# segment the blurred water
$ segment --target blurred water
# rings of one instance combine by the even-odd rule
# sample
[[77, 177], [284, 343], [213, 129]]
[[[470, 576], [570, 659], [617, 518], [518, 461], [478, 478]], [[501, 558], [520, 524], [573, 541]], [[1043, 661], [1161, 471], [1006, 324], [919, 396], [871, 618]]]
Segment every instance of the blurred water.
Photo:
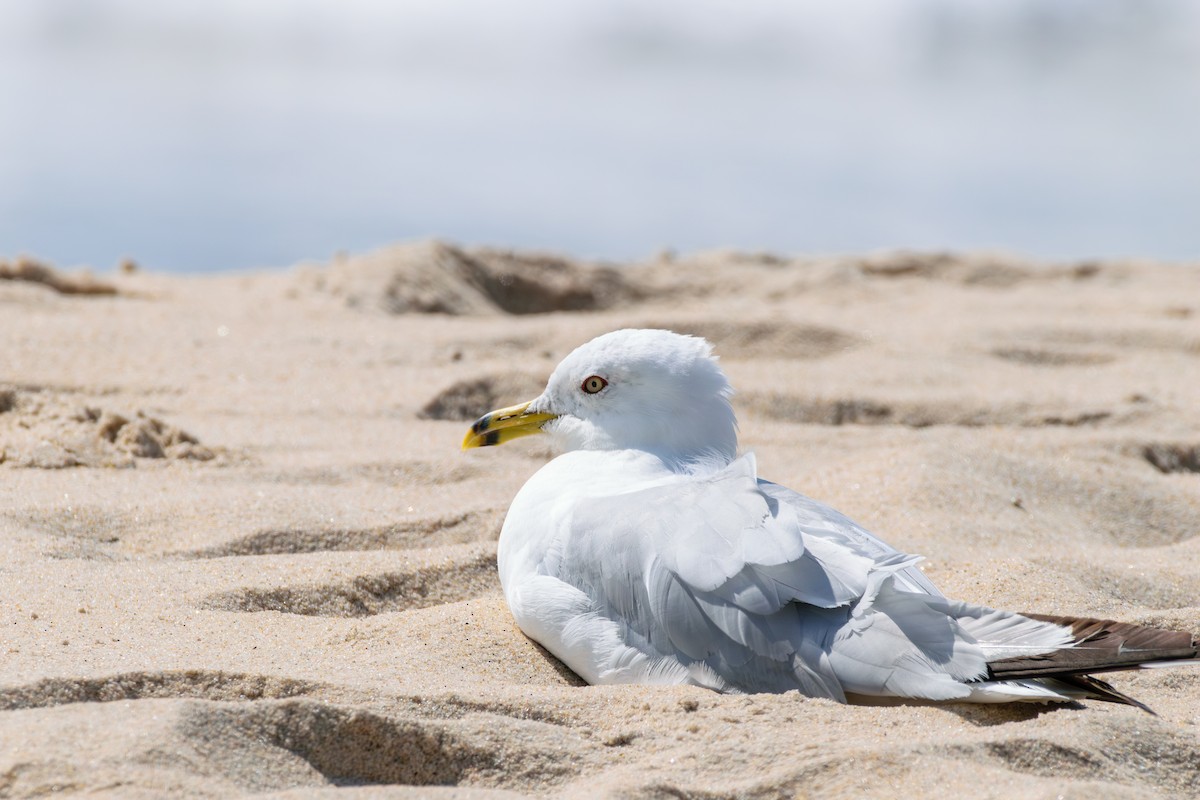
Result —
[[1200, 9], [1188, 0], [911, 0], [890, 3], [679, 0], [556, 3], [545, 0], [388, 2], [384, 0], [5, 0], [0, 6], [0, 256], [28, 252], [65, 264], [108, 266], [127, 255], [152, 268], [190, 271], [286, 264], [422, 235], [618, 259], [720, 246], [793, 252], [862, 250], [884, 247], [1001, 247], [1047, 257], [1135, 255], [1185, 259], [1200, 257]]

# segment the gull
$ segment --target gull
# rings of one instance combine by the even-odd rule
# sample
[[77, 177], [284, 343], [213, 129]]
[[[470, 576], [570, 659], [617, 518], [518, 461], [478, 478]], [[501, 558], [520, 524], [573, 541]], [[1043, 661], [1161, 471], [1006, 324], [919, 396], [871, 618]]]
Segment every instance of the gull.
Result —
[[544, 392], [533, 401], [491, 412], [472, 424], [462, 449], [496, 445], [543, 432], [564, 452], [535, 473], [512, 500], [498, 543], [498, 570], [506, 600], [520, 629], [590, 684], [682, 684], [729, 693], [797, 692], [848, 703], [911, 701], [1064, 702], [1091, 698], [1149, 708], [1091, 675], [1099, 672], [1200, 661], [1194, 635], [1098, 619], [1013, 613], [946, 598], [916, 565], [921, 558], [897, 550], [829, 506], [759, 477], [753, 453], [739, 455], [731, 386], [706, 340], [662, 330], [618, 330], [577, 347], [556, 367]]

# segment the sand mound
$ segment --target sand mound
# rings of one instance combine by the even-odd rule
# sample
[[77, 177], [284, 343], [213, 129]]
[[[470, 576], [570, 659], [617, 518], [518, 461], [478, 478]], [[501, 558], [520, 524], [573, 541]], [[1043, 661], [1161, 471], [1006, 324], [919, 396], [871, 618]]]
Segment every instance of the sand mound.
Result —
[[1093, 261], [1064, 265], [1034, 265], [1028, 260], [1008, 253], [991, 253], [927, 252], [900, 250], [876, 254], [852, 260], [864, 275], [877, 278], [918, 278], [985, 287], [1011, 287], [1029, 280], [1089, 279], [1116, 268]]
[[[879, 399], [814, 397], [784, 393], [749, 393], [736, 399], [734, 404], [750, 413], [773, 419], [806, 424], [835, 425], [899, 425], [916, 428], [944, 425], [968, 427], [1003, 425], [1023, 427], [1058, 426], [1095, 426], [1113, 422], [1120, 412], [1106, 409], [1055, 408], [1045, 405], [1027, 403], [1013, 404], [970, 404], [953, 400], [887, 401]], [[1130, 404], [1125, 413], [1136, 413], [1136, 404]]]
[[88, 405], [81, 405], [71, 392], [40, 387], [20, 388], [0, 387], [0, 430], [3, 434], [3, 444], [0, 448], [0, 462], [20, 467], [55, 469], [81, 466], [90, 467], [131, 467], [140, 459], [176, 459], [206, 461], [215, 458], [214, 451], [201, 445], [196, 437], [140, 410], [132, 414], [123, 414]]
[[275, 611], [310, 616], [343, 617], [361, 617], [440, 605], [468, 599], [499, 589], [494, 548], [473, 546], [459, 549], [443, 559], [398, 571], [374, 574], [360, 574], [348, 579], [298, 586], [274, 586], [267, 588], [244, 588], [212, 596], [204, 604], [206, 608], [243, 612]]
[[1089, 366], [1106, 364], [1115, 360], [1116, 356], [1111, 353], [1040, 348], [1018, 347], [997, 347], [991, 354], [1000, 359], [1026, 365], [1049, 367], [1076, 366]]
[[[1096, 262], [1040, 264], [1007, 253], [889, 251], [869, 255], [783, 258], [775, 255], [716, 251], [615, 266], [597, 265], [555, 255], [486, 248], [465, 248], [433, 240], [388, 247], [359, 256], [341, 256], [325, 267], [304, 269], [297, 278], [301, 289], [335, 297], [348, 307], [381, 311], [389, 314], [434, 313], [457, 315], [506, 314], [521, 315], [568, 311], [600, 311], [659, 301], [678, 303], [701, 299], [743, 297], [776, 301], [791, 295], [832, 287], [910, 279], [980, 288], [1011, 288], [1022, 284], [1054, 282], [1081, 283], [1096, 279], [1121, 280], [1132, 268], [1129, 264]], [[1171, 313], [1189, 315], [1189, 307], [1172, 307]]]
[[302, 278], [316, 289], [338, 298], [351, 308], [379, 310], [389, 314], [436, 313], [456, 315], [501, 313], [522, 315], [560, 311], [580, 311], [605, 309], [637, 296], [637, 292], [619, 270], [609, 267], [589, 266], [561, 257], [490, 249], [465, 250], [436, 240], [390, 247], [364, 255], [337, 259], [323, 271], [307, 274]]
[[25, 686], [0, 690], [0, 709], [7, 710], [49, 707], [77, 703], [100, 703], [157, 698], [199, 698], [217, 701], [238, 701], [294, 697], [314, 693], [320, 687], [311, 683], [268, 676], [197, 670], [125, 673], [90, 679], [48, 679]]
[[304, 485], [348, 486], [366, 481], [382, 485], [438, 485], [463, 482], [478, 475], [478, 468], [459, 459], [442, 458], [437, 460], [418, 459], [310, 467], [296, 467], [279, 470], [263, 470], [263, 477], [281, 483]]
[[438, 393], [421, 408], [420, 417], [424, 419], [441, 420], [472, 421], [492, 410], [532, 399], [540, 394], [545, 387], [546, 378], [522, 373], [501, 373], [457, 382]]
[[1142, 449], [1142, 456], [1159, 471], [1165, 473], [1200, 473], [1200, 445], [1155, 443], [1146, 445]]
[[[441, 720], [410, 711], [376, 711], [302, 699], [264, 700], [248, 703], [172, 699], [58, 707], [31, 719], [29, 711], [13, 711], [7, 723], [27, 722], [22, 735], [12, 728], [3, 732], [14, 745], [0, 762], [0, 784], [8, 796], [25, 797], [67, 791], [93, 793], [121, 785], [120, 795], [226, 797], [298, 788], [310, 791], [319, 787], [493, 785], [500, 780], [520, 786], [533, 783], [520, 773], [566, 773], [570, 751], [543, 736], [533, 742], [523, 730], [537, 723], [485, 724], [481, 719]], [[128, 760], [141, 765], [142, 776], [136, 789], [121, 777]], [[110, 728], [110, 734], [93, 740], [86, 731]], [[65, 737], [53, 736], [47, 722], [69, 731]], [[28, 743], [39, 740], [45, 744], [35, 750]], [[70, 777], [62, 777], [62, 769], [72, 770]], [[83, 759], [77, 772], [71, 763]]]
[[798, 324], [788, 320], [742, 322], [710, 319], [690, 320], [666, 318], [643, 321], [630, 327], [664, 329], [705, 338], [713, 344], [716, 351], [727, 357], [747, 358], [800, 359], [821, 358], [848, 350], [861, 341], [852, 334], [829, 326]]
[[43, 285], [61, 294], [74, 295], [114, 295], [118, 292], [115, 286], [98, 280], [87, 274], [65, 275], [50, 265], [28, 257], [18, 257], [13, 263], [0, 259], [0, 280], [21, 281]]
[[235, 556], [307, 553], [328, 551], [401, 550], [433, 547], [482, 541], [494, 541], [498, 536], [503, 515], [501, 508], [438, 518], [359, 529], [277, 529], [262, 531], [213, 546], [181, 553], [182, 557], [201, 558], [219, 558]]

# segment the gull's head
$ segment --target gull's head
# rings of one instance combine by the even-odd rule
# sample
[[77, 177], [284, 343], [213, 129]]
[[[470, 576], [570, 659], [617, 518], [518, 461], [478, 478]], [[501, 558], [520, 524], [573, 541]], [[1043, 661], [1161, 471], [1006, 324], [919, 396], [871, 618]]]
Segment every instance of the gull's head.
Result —
[[733, 390], [706, 340], [662, 330], [619, 330], [596, 338], [570, 353], [554, 371], [544, 392], [533, 401], [492, 412], [478, 419], [464, 440], [463, 449], [493, 445], [532, 433], [546, 432], [565, 450], [589, 449], [594, 450], [637, 449], [653, 453], [671, 462], [684, 463], [710, 459], [731, 460], [736, 454], [737, 439], [736, 422], [729, 400]]

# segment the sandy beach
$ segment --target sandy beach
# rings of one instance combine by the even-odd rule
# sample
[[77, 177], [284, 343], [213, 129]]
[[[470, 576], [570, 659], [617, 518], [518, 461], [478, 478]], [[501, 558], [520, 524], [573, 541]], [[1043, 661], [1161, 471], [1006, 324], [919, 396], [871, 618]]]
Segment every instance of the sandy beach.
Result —
[[761, 475], [834, 505], [898, 548], [926, 556], [925, 572], [948, 596], [1017, 611], [1102, 617], [1200, 632], [1200, 266], [1124, 260], [1045, 264], [1006, 254], [887, 253], [817, 258], [715, 251], [623, 265], [586, 264], [563, 257], [419, 242], [274, 272], [177, 277], [136, 270], [89, 280], [26, 262], [0, 267], [0, 798], [62, 793], [104, 797], [810, 797], [1174, 798], [1200, 796], [1200, 667], [1120, 673], [1108, 680], [1158, 713], [1096, 702], [1061, 706], [846, 706], [796, 695], [721, 696], [698, 688], [588, 687], [516, 629], [495, 577], [495, 541], [512, 495], [553, 453], [536, 436], [498, 448], [459, 452], [467, 424], [483, 411], [534, 397], [560, 358], [597, 334], [624, 327], [662, 327], [710, 338], [735, 386], [741, 449], [755, 451]]

